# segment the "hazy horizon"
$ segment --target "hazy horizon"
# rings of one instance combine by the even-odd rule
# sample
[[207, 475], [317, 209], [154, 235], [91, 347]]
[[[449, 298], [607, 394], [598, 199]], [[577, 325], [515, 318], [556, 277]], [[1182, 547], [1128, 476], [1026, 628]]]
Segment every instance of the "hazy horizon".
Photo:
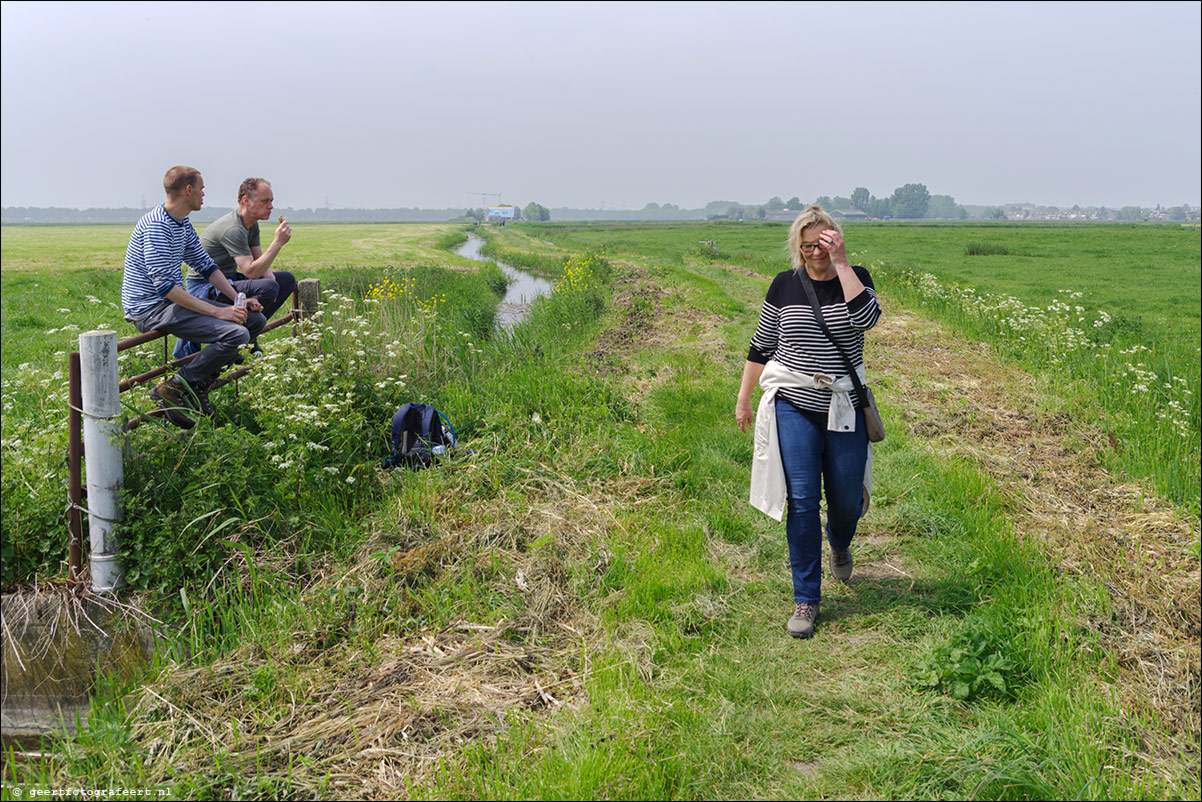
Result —
[[[495, 204], [466, 204], [458, 206], [365, 207], [357, 206], [336, 207], [332, 206], [292, 206], [277, 203], [274, 208], [278, 211], [290, 210], [319, 213], [323, 211], [352, 211], [379, 212], [395, 210], [410, 210], [428, 212], [454, 211], [490, 208]], [[1069, 211], [1076, 207], [1082, 210], [1104, 210], [1116, 211], [1131, 204], [1108, 206], [1101, 204], [1094, 205], [1074, 204], [1059, 206], [1022, 201], [1012, 201], [1001, 203], [979, 204], [956, 204], [972, 209], [1016, 208], [1055, 209]], [[18, 209], [22, 208], [48, 210], [61, 209], [83, 213], [90, 210], [111, 211], [149, 209], [162, 203], [164, 198], [147, 198], [147, 204], [141, 205], [91, 207], [33, 206], [3, 205], [3, 209]], [[577, 212], [643, 212], [649, 204], [636, 207], [575, 207], [541, 204], [549, 209]], [[736, 205], [746, 208], [756, 208], [765, 204], [765, 199], [754, 201], [740, 201], [732, 199], [717, 199], [697, 207], [674, 206], [684, 212], [705, 212], [707, 206], [726, 204]], [[231, 203], [211, 203], [206, 200], [202, 210], [189, 216], [195, 218], [199, 215], [206, 217], [227, 213], [237, 208]], [[823, 196], [801, 200], [807, 206]], [[846, 208], [839, 206], [834, 210], [851, 211], [855, 207], [849, 204]], [[525, 206], [502, 201], [500, 206]], [[1189, 204], [1189, 209], [1199, 209], [1199, 204]], [[1156, 205], [1140, 207], [1146, 209], [1155, 209]], [[1161, 204], [1161, 208], [1172, 208], [1165, 204]]]
[[965, 205], [1198, 206], [1202, 196], [1202, 7], [1197, 3], [844, 3], [810, 4], [610, 3], [296, 3], [288, 4], [2, 3], [2, 206], [136, 207], [160, 201], [162, 172], [175, 163], [195, 165], [205, 174], [208, 206], [231, 206], [240, 179], [259, 174], [273, 181], [278, 206], [296, 208], [471, 208], [500, 202], [577, 209], [640, 209], [650, 202], [696, 209], [719, 199], [751, 205], [779, 197], [847, 196], [860, 185], [881, 197], [910, 182]]

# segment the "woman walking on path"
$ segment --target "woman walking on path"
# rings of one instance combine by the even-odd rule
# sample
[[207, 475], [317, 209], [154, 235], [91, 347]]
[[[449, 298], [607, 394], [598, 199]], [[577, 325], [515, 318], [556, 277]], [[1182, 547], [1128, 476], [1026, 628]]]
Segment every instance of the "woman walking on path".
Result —
[[[873, 327], [882, 315], [868, 271], [849, 264], [840, 226], [816, 204], [802, 211], [791, 227], [788, 241], [793, 268], [777, 275], [769, 288], [747, 358], [735, 410], [736, 421], [744, 433], [755, 418], [750, 405], [753, 386], [759, 382], [765, 390], [756, 424], [751, 503], [780, 521], [787, 503], [786, 531], [796, 608], [786, 627], [792, 637], [810, 638], [819, 615], [822, 538], [820, 505], [824, 485], [828, 510], [826, 533], [831, 547], [830, 566], [833, 576], [846, 582], [852, 574], [851, 542], [868, 497], [871, 475], [871, 454], [861, 402], [840, 348], [863, 379], [863, 332]], [[821, 329], [803, 282], [810, 281], [825, 323], [836, 343]]]

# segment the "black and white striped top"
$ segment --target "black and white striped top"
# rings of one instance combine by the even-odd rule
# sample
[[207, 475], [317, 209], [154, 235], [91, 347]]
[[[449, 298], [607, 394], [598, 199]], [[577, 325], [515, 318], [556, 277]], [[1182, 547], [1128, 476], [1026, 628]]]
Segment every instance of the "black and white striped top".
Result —
[[132, 233], [125, 259], [121, 299], [125, 314], [132, 319], [140, 318], [159, 305], [173, 286], [183, 286], [181, 266], [185, 262], [205, 277], [218, 268], [204, 250], [188, 216], [179, 221], [167, 212], [163, 203], [140, 218]]
[[[748, 356], [749, 361], [762, 364], [773, 358], [792, 371], [809, 375], [820, 372], [839, 377], [847, 375], [847, 367], [840, 354], [818, 325], [800, 278], [792, 269], [777, 275], [768, 291], [757, 328], [752, 338]], [[838, 278], [812, 282], [827, 326], [853, 365], [858, 366], [863, 362], [864, 332], [876, 324], [881, 314], [873, 283], [868, 271], [858, 265], [853, 270], [866, 289], [850, 301], [845, 301], [842, 286]], [[823, 389], [782, 388], [778, 394], [803, 410], [826, 413], [830, 407], [831, 391]], [[857, 407], [861, 402], [854, 389], [851, 394]]]

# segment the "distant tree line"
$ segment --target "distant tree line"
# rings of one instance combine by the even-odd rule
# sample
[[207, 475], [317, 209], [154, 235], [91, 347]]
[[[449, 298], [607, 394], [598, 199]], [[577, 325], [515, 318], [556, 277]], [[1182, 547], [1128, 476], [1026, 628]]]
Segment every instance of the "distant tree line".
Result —
[[[1105, 207], [1082, 207], [1075, 205], [1069, 209], [1029, 204], [1009, 204], [993, 206], [960, 205], [949, 195], [931, 195], [924, 184], [912, 183], [896, 188], [890, 196], [879, 199], [864, 187], [856, 187], [849, 196], [819, 196], [813, 202], [836, 214], [854, 210], [876, 220], [970, 220], [1057, 220], [1155, 222], [1159, 221], [1180, 222], [1199, 220], [1199, 208], [1186, 204], [1167, 208], [1157, 205], [1154, 209], [1136, 206], [1125, 206], [1118, 210], [1110, 210]], [[808, 205], [795, 196], [784, 202], [777, 196], [760, 205], [745, 205], [720, 201], [711, 203], [706, 207], [707, 219], [761, 220], [780, 212], [800, 211]]]
[[[876, 220], [969, 220], [1064, 220], [1182, 222], [1199, 220], [1199, 208], [1185, 204], [1179, 206], [1147, 208], [1132, 205], [1114, 209], [1075, 206], [1068, 209], [1030, 204], [1008, 204], [992, 206], [960, 205], [949, 195], [931, 195], [923, 183], [910, 183], [897, 188], [888, 197], [878, 198], [865, 187], [856, 187], [849, 196], [818, 196], [813, 202], [834, 213], [857, 212]], [[549, 208], [532, 201], [523, 206], [503, 204], [513, 209], [513, 220], [541, 221], [687, 221], [710, 220], [755, 221], [770, 219], [787, 220], [810, 204], [796, 195], [785, 201], [776, 195], [760, 205], [715, 199], [701, 208], [683, 208], [671, 203], [647, 203], [641, 210]], [[454, 208], [432, 209], [408, 208], [369, 209], [359, 208], [277, 208], [277, 212], [292, 222], [409, 222], [486, 221], [486, 208]], [[3, 207], [3, 224], [105, 223], [133, 225], [147, 210], [138, 208]], [[190, 216], [195, 223], [209, 223], [232, 210], [224, 207], [206, 207]]]
[[[819, 196], [812, 202], [831, 212], [845, 212], [856, 211], [874, 219], [968, 219], [970, 215], [967, 209], [957, 204], [952, 196], [931, 195], [924, 184], [912, 183], [896, 188], [889, 197], [878, 198], [865, 187], [856, 187], [849, 196]], [[795, 196], [784, 202], [777, 196], [760, 205], [728, 204], [724, 209], [712, 210], [707, 206], [708, 217], [743, 220], [764, 219], [776, 212], [800, 211], [810, 204]]]
[[[277, 208], [274, 213], [283, 216], [290, 222], [441, 222], [465, 218], [467, 212], [462, 208], [427, 209], [407, 208], [368, 209], [362, 208]], [[3, 207], [2, 222], [6, 224], [35, 223], [135, 223], [149, 210], [131, 207], [74, 209], [57, 207]], [[209, 223], [230, 212], [232, 208], [207, 206], [189, 216], [194, 223]]]

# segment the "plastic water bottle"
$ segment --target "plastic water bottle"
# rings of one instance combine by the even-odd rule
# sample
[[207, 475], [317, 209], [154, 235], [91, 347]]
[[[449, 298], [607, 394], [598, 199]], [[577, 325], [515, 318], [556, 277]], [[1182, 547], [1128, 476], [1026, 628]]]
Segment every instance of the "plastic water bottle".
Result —
[[234, 305], [236, 307], [246, 307], [247, 299], [247, 295], [243, 292], [239, 292], [235, 300]]

